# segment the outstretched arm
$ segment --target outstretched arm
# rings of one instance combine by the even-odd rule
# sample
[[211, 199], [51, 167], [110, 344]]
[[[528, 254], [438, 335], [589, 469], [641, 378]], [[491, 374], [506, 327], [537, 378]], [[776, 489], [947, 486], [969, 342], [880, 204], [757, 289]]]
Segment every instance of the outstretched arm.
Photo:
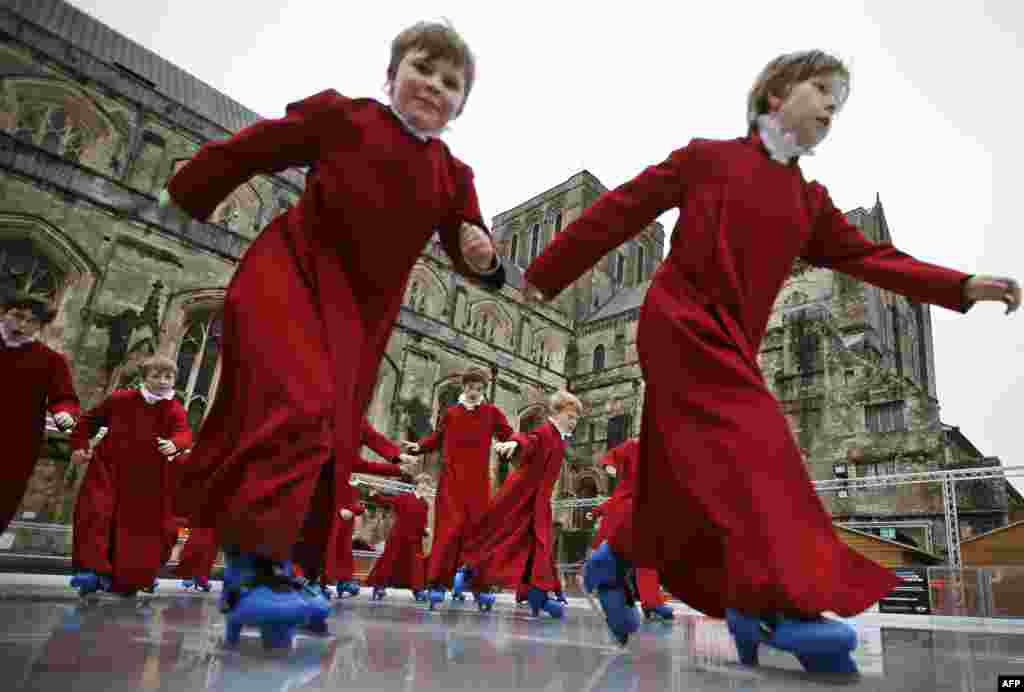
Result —
[[51, 367], [51, 375], [47, 393], [48, 407], [54, 418], [56, 424], [61, 430], [66, 431], [74, 425], [81, 412], [80, 407], [80, 402], [74, 388], [71, 373], [67, 361], [63, 356], [57, 355], [53, 360]]
[[475, 188], [472, 169], [461, 162], [455, 162], [458, 191], [456, 205], [448, 219], [438, 230], [440, 239], [446, 253], [452, 261], [455, 270], [487, 289], [500, 290], [505, 283], [505, 270], [498, 257], [491, 238], [483, 221]]
[[552, 299], [612, 250], [640, 233], [662, 213], [682, 202], [684, 186], [692, 175], [693, 142], [687, 147], [674, 152], [662, 163], [649, 167], [633, 179], [612, 191], [605, 193], [577, 219], [554, 238], [541, 255], [531, 263], [524, 276], [529, 289], [537, 289], [545, 299]]
[[365, 417], [361, 426], [361, 444], [368, 447], [377, 454], [393, 463], [397, 463], [402, 450], [397, 445], [384, 435], [375, 429]]

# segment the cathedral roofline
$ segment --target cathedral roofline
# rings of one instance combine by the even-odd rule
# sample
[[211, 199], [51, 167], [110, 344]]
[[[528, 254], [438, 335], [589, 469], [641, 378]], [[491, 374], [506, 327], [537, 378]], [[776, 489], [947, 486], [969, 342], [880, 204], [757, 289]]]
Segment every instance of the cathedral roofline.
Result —
[[529, 208], [535, 206], [546, 198], [559, 194], [586, 184], [596, 186], [602, 193], [609, 190], [594, 174], [583, 168], [582, 170], [572, 175], [564, 181], [534, 196], [510, 209], [501, 212], [492, 217], [492, 226], [496, 228], [508, 218], [515, 216]]

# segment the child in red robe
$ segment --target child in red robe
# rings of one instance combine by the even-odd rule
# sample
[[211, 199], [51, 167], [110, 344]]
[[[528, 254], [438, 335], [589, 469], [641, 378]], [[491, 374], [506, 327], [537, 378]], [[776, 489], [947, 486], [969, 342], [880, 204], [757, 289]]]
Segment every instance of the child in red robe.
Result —
[[[72, 461], [76, 463], [90, 462], [77, 498], [73, 522], [73, 563], [76, 574], [70, 583], [83, 595], [104, 589], [128, 595], [141, 590], [153, 590], [159, 569], [166, 563], [177, 540], [177, 524], [175, 520], [176, 474], [168, 458], [193, 444], [184, 406], [174, 398], [173, 387], [177, 371], [175, 362], [163, 356], [152, 356], [141, 363], [143, 382], [140, 388], [118, 389], [84, 416], [71, 437]], [[102, 425], [110, 431], [95, 449], [90, 448], [89, 439]]]
[[187, 590], [192, 589], [197, 591], [210, 592], [209, 576], [214, 566], [219, 549], [216, 539], [216, 532], [212, 529], [199, 527], [191, 529], [178, 561], [176, 573], [182, 580], [181, 586]]
[[[207, 143], [171, 180], [160, 202], [167, 221], [207, 218], [234, 189], [251, 178], [295, 167], [308, 167], [305, 189], [297, 205], [275, 218], [247, 250], [229, 284], [223, 307], [222, 371], [217, 396], [190, 465], [188, 485], [197, 489], [192, 515], [199, 524], [215, 527], [229, 563], [226, 573], [228, 640], [233, 642], [244, 624], [261, 624], [267, 646], [288, 646], [297, 625], [329, 611], [326, 601], [289, 591], [292, 554], [308, 514], [336, 517], [334, 491], [347, 487], [351, 462], [357, 455], [361, 419], [370, 401], [384, 350], [401, 305], [409, 274], [435, 231], [456, 272], [490, 290], [500, 290], [505, 276], [480, 212], [471, 168], [456, 158], [439, 137], [448, 122], [462, 112], [475, 75], [475, 59], [458, 32], [443, 24], [419, 23], [400, 33], [393, 42], [387, 76], [391, 106], [366, 98], [353, 100], [330, 89], [287, 107], [286, 117], [258, 122], [226, 140]], [[333, 554], [334, 545], [325, 537], [324, 550]], [[323, 483], [329, 492], [314, 492]]]
[[855, 632], [844, 624], [820, 618], [825, 610], [848, 616], [862, 611], [897, 586], [896, 575], [843, 544], [814, 489], [785, 416], [761, 375], [758, 353], [775, 300], [798, 258], [813, 266], [836, 270], [917, 301], [964, 312], [977, 300], [1004, 300], [1012, 311], [1020, 304], [1020, 286], [1012, 279], [969, 275], [914, 259], [887, 243], [872, 243], [836, 208], [822, 184], [805, 181], [797, 159], [825, 137], [847, 93], [848, 73], [840, 61], [818, 50], [782, 56], [770, 63], [757, 80], [749, 100], [747, 136], [731, 140], [697, 139], [598, 200], [556, 238], [526, 271], [524, 293], [527, 300], [552, 299], [598, 261], [672, 207], [680, 209], [673, 247], [654, 277], [640, 314], [636, 346], [646, 385], [634, 513], [587, 564], [588, 589], [597, 589], [614, 635], [624, 644], [639, 623], [624, 594], [623, 566], [632, 564], [658, 569], [667, 590], [682, 601], [714, 617], [727, 617], [744, 663], [755, 663], [759, 643], [797, 652], [805, 669], [836, 671], [855, 670], [849, 651], [856, 645]]
[[486, 587], [499, 586], [510, 589], [529, 584], [527, 595], [534, 617], [542, 610], [559, 619], [563, 613], [562, 605], [549, 597], [549, 592], [558, 590], [559, 584], [553, 565], [552, 553], [554, 548], [552, 494], [564, 463], [566, 441], [571, 435], [584, 408], [578, 398], [564, 390], [553, 394], [548, 406], [552, 417], [528, 434], [516, 434], [508, 441], [495, 444], [495, 449], [500, 455], [515, 458], [517, 467], [507, 478], [483, 516], [469, 531], [464, 549], [465, 565], [456, 577], [453, 592], [461, 592], [472, 582], [480, 610], [489, 610], [495, 595], [486, 592]]
[[[600, 463], [610, 475], [617, 478], [617, 483], [611, 497], [602, 504], [592, 510], [593, 515], [601, 517], [601, 523], [592, 544], [592, 549], [597, 550], [614, 531], [618, 524], [632, 514], [636, 473], [639, 460], [639, 438], [632, 438], [609, 451]], [[661, 591], [657, 570], [637, 567], [635, 571], [636, 590], [643, 613], [648, 618], [657, 618], [665, 621], [674, 619], [674, 613]]]
[[490, 454], [492, 438], [507, 442], [513, 432], [504, 414], [498, 407], [483, 400], [484, 391], [490, 378], [486, 370], [472, 366], [462, 376], [463, 391], [457, 403], [446, 410], [436, 431], [419, 442], [404, 444], [409, 452], [420, 454], [443, 448], [443, 462], [435, 499], [434, 530], [426, 577], [433, 605], [443, 601], [448, 586], [452, 584], [457, 569], [462, 563], [466, 530], [484, 514], [490, 498]]
[[395, 521], [389, 533], [383, 553], [379, 556], [366, 580], [366, 584], [373, 587], [373, 600], [384, 599], [387, 587], [410, 589], [417, 600], [422, 600], [421, 594], [425, 583], [423, 549], [423, 538], [430, 534], [427, 525], [429, 505], [425, 498], [433, 492], [433, 481], [429, 474], [421, 473], [416, 478], [417, 485], [414, 493], [383, 494], [379, 492], [371, 495], [371, 500], [388, 507], [395, 513]]
[[58, 428], [66, 431], [73, 427], [81, 411], [66, 358], [37, 339], [40, 330], [55, 319], [57, 313], [43, 299], [25, 294], [15, 294], [4, 299], [0, 323], [0, 376], [4, 382], [5, 396], [9, 404], [5, 409], [5, 449], [2, 481], [0, 485], [0, 533], [5, 530], [18, 510], [38, 459], [44, 435], [46, 411], [50, 411]]

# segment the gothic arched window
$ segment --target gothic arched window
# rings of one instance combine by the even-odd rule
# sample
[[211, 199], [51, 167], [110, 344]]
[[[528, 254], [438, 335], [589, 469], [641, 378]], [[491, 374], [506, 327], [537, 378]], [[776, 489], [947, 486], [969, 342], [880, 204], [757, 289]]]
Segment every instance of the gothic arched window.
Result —
[[616, 254], [614, 268], [614, 282], [618, 285], [622, 285], [624, 281], [625, 267], [625, 256], [622, 252]]
[[646, 254], [644, 245], [639, 245], [637, 249], [636, 272], [636, 282], [638, 283], [644, 280], [645, 276], [646, 260]]
[[540, 253], [540, 233], [541, 231], [539, 223], [533, 225], [530, 236], [530, 250], [529, 261], [532, 262]]
[[28, 239], [23, 237], [10, 237], [0, 236], [0, 296], [7, 296], [19, 292], [31, 293], [53, 301], [64, 280], [64, 273]]
[[592, 370], [596, 372], [605, 368], [605, 349], [603, 345], [599, 344], [595, 349], [593, 355], [593, 365]]
[[518, 234], [513, 234], [510, 241], [510, 246], [509, 257], [510, 261], [514, 264], [518, 264]]
[[194, 432], [198, 431], [214, 399], [219, 378], [222, 330], [222, 324], [219, 311], [196, 311], [188, 316], [185, 334], [180, 345], [177, 357], [178, 373], [175, 388], [181, 398], [188, 415], [188, 421]]
[[63, 106], [51, 104], [27, 103], [20, 107], [13, 135], [21, 139], [37, 145], [57, 155], [62, 156], [76, 162], [80, 160], [85, 143], [86, 134], [81, 125], [69, 118], [66, 110]]

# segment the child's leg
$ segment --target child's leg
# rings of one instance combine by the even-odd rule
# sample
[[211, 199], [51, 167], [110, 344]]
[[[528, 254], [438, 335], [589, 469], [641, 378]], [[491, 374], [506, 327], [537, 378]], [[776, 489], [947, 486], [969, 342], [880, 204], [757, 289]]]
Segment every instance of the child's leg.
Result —
[[115, 497], [109, 467], [98, 454], [91, 463], [77, 497], [73, 519], [72, 546], [73, 568], [76, 574], [72, 581], [72, 586], [79, 589], [83, 594], [99, 590], [102, 586], [97, 577], [104, 577], [109, 588], [109, 578], [113, 570], [111, 559], [112, 553], [112, 537]]

